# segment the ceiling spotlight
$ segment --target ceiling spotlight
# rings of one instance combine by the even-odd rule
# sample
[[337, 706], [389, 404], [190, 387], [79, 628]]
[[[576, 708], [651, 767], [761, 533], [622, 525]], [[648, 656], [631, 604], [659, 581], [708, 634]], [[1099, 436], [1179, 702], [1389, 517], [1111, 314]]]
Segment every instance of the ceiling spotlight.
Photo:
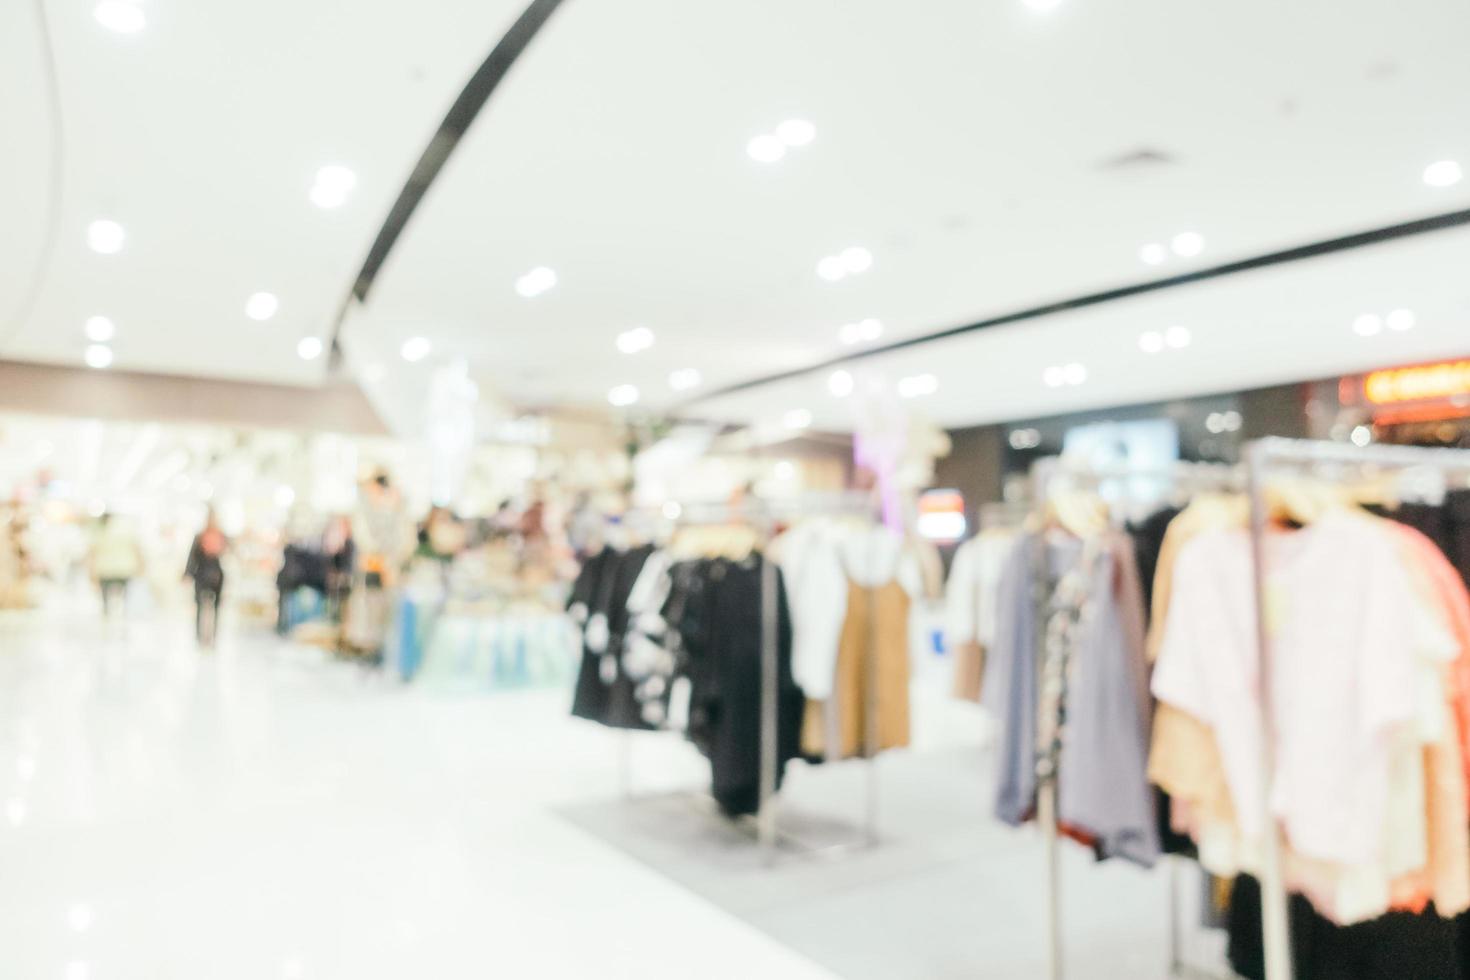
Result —
[[1221, 415], [1221, 422], [1223, 430], [1227, 432], [1235, 432], [1240, 430], [1243, 424], [1243, 416], [1239, 411], [1233, 410], [1229, 410]]
[[883, 333], [883, 324], [876, 318], [865, 318], [856, 324], [860, 339], [864, 341], [876, 341]]
[[253, 294], [248, 298], [246, 306], [246, 313], [249, 318], [258, 321], [266, 321], [275, 315], [279, 306], [278, 298], [274, 294], [267, 292], [258, 292]]
[[852, 246], [845, 249], [840, 253], [839, 258], [846, 272], [850, 274], [859, 274], [868, 270], [873, 265], [873, 257], [870, 251], [860, 246]]
[[144, 11], [135, 3], [124, 0], [101, 0], [94, 9], [94, 17], [99, 24], [117, 33], [132, 34], [140, 31], [147, 25]]
[[116, 331], [115, 324], [106, 316], [96, 315], [88, 318], [84, 329], [87, 339], [98, 344], [105, 344], [114, 338]]
[[1041, 435], [1038, 429], [1032, 428], [1024, 428], [1011, 431], [1008, 438], [1009, 443], [1013, 449], [1022, 450], [1033, 449], [1039, 447], [1041, 442]]
[[914, 398], [934, 394], [938, 389], [938, 381], [934, 374], [927, 373], [903, 378], [898, 382], [897, 389], [900, 396], [906, 398]]
[[555, 286], [558, 280], [555, 271], [545, 266], [538, 266], [518, 278], [515, 285], [517, 293], [525, 298], [534, 298], [546, 292]]
[[1199, 255], [1204, 247], [1204, 238], [1196, 232], [1183, 232], [1174, 236], [1171, 242], [1171, 248], [1176, 255], [1183, 257], [1193, 257]]
[[687, 391], [698, 387], [702, 382], [702, 374], [695, 368], [686, 368], [672, 371], [668, 378], [668, 385], [675, 391]]
[[1164, 332], [1164, 341], [1169, 348], [1178, 350], [1188, 347], [1192, 340], [1192, 335], [1188, 328], [1181, 326], [1171, 326]]
[[616, 339], [616, 345], [618, 350], [625, 354], [635, 354], [646, 350], [652, 347], [655, 341], [655, 335], [649, 328], [640, 326], [621, 333]]
[[1082, 363], [1073, 362], [1064, 366], [1062, 370], [1065, 383], [1069, 385], [1078, 385], [1082, 384], [1087, 380], [1088, 374], [1086, 367]]
[[331, 209], [339, 207], [345, 203], [356, 184], [357, 178], [355, 173], [345, 166], [332, 164], [321, 167], [317, 173], [309, 194], [310, 199], [318, 208]]
[[1353, 322], [1353, 331], [1363, 337], [1370, 337], [1379, 334], [1383, 327], [1383, 321], [1377, 314], [1365, 313], [1356, 318]]
[[615, 407], [626, 407], [637, 403], [639, 399], [639, 392], [636, 386], [629, 384], [623, 384], [612, 388], [608, 394], [608, 402]]
[[817, 275], [824, 280], [831, 282], [839, 281], [847, 276], [847, 271], [841, 259], [835, 256], [824, 257], [817, 265]]
[[1165, 262], [1167, 258], [1167, 249], [1160, 243], [1150, 243], [1141, 247], [1139, 251], [1139, 258], [1145, 265], [1156, 266]]
[[303, 361], [313, 361], [323, 353], [323, 343], [321, 339], [316, 337], [305, 337], [299, 341], [297, 348], [298, 355]]
[[1165, 346], [1165, 338], [1159, 331], [1147, 331], [1139, 336], [1139, 347], [1144, 353], [1154, 354], [1163, 351]]
[[100, 370], [110, 367], [114, 359], [112, 350], [104, 344], [95, 343], [87, 346], [84, 352], [84, 360], [88, 367]]
[[815, 127], [811, 122], [801, 119], [788, 119], [776, 127], [775, 135], [782, 144], [789, 147], [799, 147], [807, 145], [812, 142], [815, 137]]
[[1210, 412], [1205, 421], [1205, 426], [1208, 432], [1212, 434], [1222, 434], [1225, 430], [1224, 417], [1221, 413], [1215, 412]]
[[762, 134], [751, 139], [747, 145], [747, 153], [753, 160], [763, 163], [772, 163], [777, 162], [783, 158], [787, 150], [787, 144], [776, 135], [768, 134]]
[[1387, 314], [1385, 321], [1386, 326], [1392, 331], [1401, 332], [1412, 329], [1416, 323], [1416, 316], [1412, 310], [1400, 308], [1394, 310]]
[[828, 379], [828, 389], [831, 395], [838, 398], [843, 398], [848, 396], [853, 392], [855, 384], [852, 374], [845, 370], [840, 369], [833, 372]]
[[1043, 381], [1049, 387], [1059, 387], [1066, 384], [1066, 377], [1064, 369], [1060, 366], [1048, 366], [1043, 373]]
[[1425, 184], [1434, 187], [1449, 187], [1458, 184], [1463, 178], [1463, 171], [1461, 165], [1455, 160], [1443, 160], [1431, 164], [1423, 171], [1423, 180]]
[[400, 347], [400, 356], [409, 363], [417, 363], [427, 357], [432, 348], [431, 341], [421, 336], [414, 336], [405, 340]]
[[1368, 425], [1358, 425], [1352, 431], [1350, 437], [1352, 443], [1360, 448], [1368, 446], [1371, 443], [1373, 435], [1372, 430]]
[[801, 430], [810, 427], [813, 422], [813, 414], [807, 409], [794, 409], [786, 412], [783, 417], [783, 424], [785, 428], [792, 430]]
[[777, 479], [787, 481], [794, 479], [796, 475], [796, 466], [792, 461], [786, 460], [780, 460], [775, 464], [774, 473]]
[[98, 254], [114, 254], [122, 249], [125, 239], [125, 231], [118, 222], [108, 219], [96, 219], [87, 228], [87, 239], [89, 247]]

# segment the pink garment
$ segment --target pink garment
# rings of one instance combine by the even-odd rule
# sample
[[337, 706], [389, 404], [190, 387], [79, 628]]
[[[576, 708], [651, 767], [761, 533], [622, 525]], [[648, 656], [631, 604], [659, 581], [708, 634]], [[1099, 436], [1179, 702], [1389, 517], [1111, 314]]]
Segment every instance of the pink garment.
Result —
[[[1305, 858], [1356, 866], [1380, 863], [1390, 791], [1390, 762], [1396, 739], [1416, 721], [1418, 660], [1436, 640], [1422, 631], [1424, 616], [1403, 566], [1398, 538], [1368, 516], [1345, 512], [1329, 514], [1302, 531], [1274, 533], [1268, 540], [1268, 614], [1273, 632], [1272, 685], [1275, 779], [1269, 790], [1272, 813], [1281, 820], [1292, 849]], [[1261, 694], [1255, 637], [1255, 600], [1248, 537], [1243, 531], [1204, 531], [1184, 546], [1179, 556], [1161, 653], [1151, 686], [1157, 697], [1201, 719], [1214, 730], [1244, 839], [1259, 840], [1265, 827]]]

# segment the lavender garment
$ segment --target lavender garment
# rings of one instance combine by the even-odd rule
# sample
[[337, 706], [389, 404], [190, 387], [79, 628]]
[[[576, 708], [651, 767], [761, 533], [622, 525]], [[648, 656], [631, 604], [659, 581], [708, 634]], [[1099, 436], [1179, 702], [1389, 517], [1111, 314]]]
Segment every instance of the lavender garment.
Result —
[[[1150, 707], [1143, 642], [1143, 604], [1129, 542], [1122, 535], [1110, 535], [1101, 553], [1092, 556], [1090, 578], [1082, 608], [1060, 612], [1077, 618], [1067, 668], [1066, 700], [1058, 781], [1059, 819], [1097, 836], [1100, 855], [1151, 865], [1160, 853], [1153, 798], [1146, 776]], [[985, 703], [1000, 724], [1000, 738], [995, 812], [998, 819], [1015, 827], [1028, 819], [1035, 810], [1037, 783], [1039, 629], [1052, 592], [1066, 571], [1084, 558], [1082, 543], [1073, 539], [1049, 543], [1030, 533], [1017, 543], [1000, 582], [995, 650], [986, 668]]]

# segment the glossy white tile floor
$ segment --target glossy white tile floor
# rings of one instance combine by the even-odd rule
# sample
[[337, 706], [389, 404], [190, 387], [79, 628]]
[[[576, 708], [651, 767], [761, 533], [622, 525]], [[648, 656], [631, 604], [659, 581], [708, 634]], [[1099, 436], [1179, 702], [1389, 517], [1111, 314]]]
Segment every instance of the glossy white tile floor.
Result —
[[[617, 756], [609, 734], [566, 717], [564, 694], [542, 693], [453, 698], [400, 688], [268, 638], [225, 636], [215, 655], [195, 652], [183, 617], [104, 626], [87, 605], [0, 618], [0, 976], [8, 980], [161, 980], [598, 977], [805, 978], [830, 976], [799, 955], [553, 815], [553, 808], [617, 792]], [[675, 784], [700, 779], [699, 764], [671, 743], [669, 757], [648, 768]]]

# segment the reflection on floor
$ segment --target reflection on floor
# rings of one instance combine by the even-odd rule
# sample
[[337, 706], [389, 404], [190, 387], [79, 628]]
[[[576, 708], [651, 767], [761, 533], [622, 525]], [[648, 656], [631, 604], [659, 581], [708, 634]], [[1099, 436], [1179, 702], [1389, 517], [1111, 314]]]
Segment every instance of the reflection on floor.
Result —
[[[89, 613], [35, 613], [0, 618], [0, 975], [9, 980], [127, 980], [559, 978], [815, 978], [832, 976], [786, 946], [558, 817], [556, 809], [618, 794], [616, 743], [607, 733], [566, 717], [566, 696], [553, 692], [456, 698], [407, 690], [271, 638], [225, 638], [214, 655], [194, 651], [184, 619], [105, 626]], [[698, 781], [703, 769], [682, 745], [664, 745], [658, 771], [674, 782]]]

